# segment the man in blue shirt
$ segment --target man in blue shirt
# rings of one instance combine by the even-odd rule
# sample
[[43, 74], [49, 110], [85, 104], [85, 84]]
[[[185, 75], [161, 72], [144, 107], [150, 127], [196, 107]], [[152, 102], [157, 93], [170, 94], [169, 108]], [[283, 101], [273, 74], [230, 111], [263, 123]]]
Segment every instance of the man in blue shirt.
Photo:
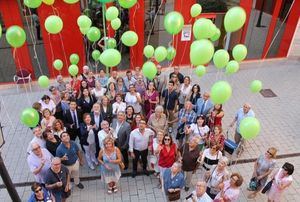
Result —
[[74, 178], [74, 182], [75, 184], [78, 188], [82, 189], [85, 187], [80, 183], [79, 174], [79, 164], [83, 166], [83, 159], [80, 151], [79, 148], [75, 142], [71, 140], [69, 135], [66, 131], [61, 134], [61, 143], [58, 147], [56, 151], [56, 156], [60, 158], [63, 164], [68, 168], [70, 175]]
[[230, 125], [232, 128], [236, 121], [236, 129], [234, 139], [237, 144], [241, 142], [242, 138], [242, 137], [240, 133], [240, 128], [239, 130], [240, 123], [244, 118], [249, 117], [255, 117], [255, 113], [254, 112], [251, 108], [251, 105], [249, 103], [245, 103], [242, 108], [240, 108], [236, 114], [235, 118], [234, 119]]

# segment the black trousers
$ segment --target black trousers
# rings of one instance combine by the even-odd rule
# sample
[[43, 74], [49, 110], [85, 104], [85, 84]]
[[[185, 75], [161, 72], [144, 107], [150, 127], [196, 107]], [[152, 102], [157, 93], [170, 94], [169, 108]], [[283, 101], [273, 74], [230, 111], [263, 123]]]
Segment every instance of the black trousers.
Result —
[[137, 171], [137, 164], [140, 157], [141, 157], [143, 166], [143, 170], [146, 170], [147, 166], [147, 161], [148, 149], [142, 151], [134, 150], [135, 159], [134, 157], [133, 162], [133, 171]]
[[128, 157], [128, 149], [120, 149], [121, 153], [122, 154], [125, 167], [128, 167], [129, 162]]

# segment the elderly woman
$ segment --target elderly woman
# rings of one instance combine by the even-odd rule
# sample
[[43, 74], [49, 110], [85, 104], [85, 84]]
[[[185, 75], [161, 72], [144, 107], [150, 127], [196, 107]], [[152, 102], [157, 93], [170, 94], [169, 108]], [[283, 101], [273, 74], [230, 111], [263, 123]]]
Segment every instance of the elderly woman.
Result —
[[228, 180], [224, 182], [220, 192], [219, 192], [215, 198], [215, 200], [222, 201], [227, 201], [234, 202], [238, 201], [238, 200], [241, 190], [240, 188], [243, 182], [243, 178], [240, 174], [236, 173], [234, 173], [230, 176], [230, 180]]
[[54, 156], [56, 155], [56, 150], [59, 145], [60, 145], [61, 141], [59, 136], [54, 135], [51, 131], [46, 129], [43, 133], [43, 137], [46, 141], [46, 147], [49, 152]]
[[98, 165], [98, 162], [95, 155], [96, 153], [96, 145], [95, 141], [96, 129], [96, 124], [92, 125], [91, 120], [92, 120], [90, 114], [86, 113], [84, 114], [83, 115], [83, 123], [80, 124], [80, 142], [84, 149], [85, 155], [86, 160], [88, 165], [90, 169], [94, 170], [95, 168], [93, 164]]
[[101, 128], [103, 129], [98, 132], [99, 147], [102, 149], [104, 147], [103, 140], [107, 137], [109, 137], [114, 138], [113, 133], [113, 129], [109, 127], [109, 122], [108, 122], [105, 120], [101, 122]]
[[185, 177], [185, 191], [188, 191], [190, 187], [191, 184], [192, 176], [196, 171], [198, 164], [198, 160], [201, 154], [201, 151], [198, 145], [200, 138], [195, 136], [188, 142], [190, 143], [185, 143], [180, 150], [181, 157], [182, 161], [182, 170], [184, 171]]
[[160, 148], [163, 144], [164, 132], [160, 130], [157, 133], [156, 137], [153, 140], [152, 146], [153, 148], [154, 154], [156, 158], [156, 162], [153, 166], [155, 172], [154, 175], [157, 176], [158, 176], [159, 172], [160, 172], [158, 164], [159, 154], [159, 150], [158, 152], [159, 146]]
[[165, 192], [168, 197], [169, 201], [175, 201], [180, 199], [180, 192], [184, 185], [184, 176], [182, 172], [181, 171], [181, 167], [182, 167], [181, 163], [177, 162], [174, 162], [172, 166], [165, 171], [163, 177], [163, 187]]
[[271, 178], [273, 179], [271, 188], [270, 189], [268, 193], [268, 202], [280, 202], [283, 191], [287, 189], [291, 184], [293, 180], [292, 175], [294, 171], [294, 166], [291, 164], [287, 162], [282, 166], [282, 167], [273, 174], [272, 174]]
[[47, 108], [48, 109], [49, 109], [52, 115], [54, 115], [56, 110], [56, 106], [53, 100], [52, 101], [48, 95], [44, 95], [39, 102], [41, 105], [41, 109], [42, 111]]
[[145, 114], [147, 118], [148, 120], [150, 116], [154, 111], [156, 104], [160, 103], [159, 102], [159, 94], [156, 90], [153, 82], [149, 82], [147, 89], [145, 93], [144, 100], [144, 104]]
[[277, 149], [273, 147], [270, 147], [265, 153], [265, 154], [259, 156], [254, 165], [254, 171], [252, 175], [252, 179], [255, 180], [256, 180], [257, 184], [256, 190], [252, 190], [250, 191], [254, 191], [248, 195], [248, 198], [253, 199], [251, 198], [255, 198], [257, 193], [261, 190], [267, 181], [268, 176], [270, 175], [274, 168], [276, 163], [275, 159], [277, 151]]
[[129, 85], [129, 92], [127, 92], [125, 97], [125, 101], [127, 105], [133, 106], [135, 114], [136, 113], [140, 113], [142, 109], [141, 104], [142, 103], [142, 99], [140, 93], [136, 92], [135, 86], [133, 85]]
[[155, 107], [155, 112], [151, 114], [148, 120], [148, 126], [155, 131], [159, 130], [166, 131], [168, 126], [167, 123], [167, 119], [165, 113], [164, 115], [164, 110], [162, 106], [160, 105], [159, 105]]
[[225, 183], [223, 182], [229, 179], [229, 173], [227, 169], [228, 161], [227, 157], [221, 157], [217, 165], [214, 165], [211, 169], [211, 170], [206, 172], [205, 175], [206, 180], [207, 184], [207, 188], [206, 192], [213, 200], [216, 196], [221, 190], [222, 184]]
[[112, 110], [113, 116], [115, 116], [119, 113], [117, 112], [125, 112], [126, 108], [126, 104], [127, 103], [123, 102], [122, 96], [121, 94], [117, 94], [116, 97], [116, 103], [115, 101], [112, 105]]
[[50, 202], [55, 201], [55, 199], [51, 192], [46, 189], [42, 184], [35, 182], [34, 182], [31, 187], [32, 192], [33, 192], [28, 200], [28, 202]]
[[41, 121], [41, 126], [43, 130], [48, 129], [50, 129], [51, 131], [52, 127], [52, 126], [54, 122], [56, 119], [52, 114], [51, 116], [51, 112], [50, 110], [46, 108], [47, 109], [44, 109], [42, 113], [43, 117], [43, 119]]
[[204, 148], [205, 142], [207, 138], [207, 135], [210, 129], [209, 128], [205, 123], [205, 116], [203, 115], [201, 115], [197, 117], [196, 122], [191, 124], [188, 133], [191, 134], [191, 137], [199, 137], [200, 141], [199, 142], [199, 147], [201, 151]]
[[121, 153], [119, 149], [118, 148], [114, 146], [114, 139], [110, 137], [106, 137], [104, 140], [103, 144], [104, 146], [99, 153], [98, 159], [101, 165], [101, 178], [108, 186], [108, 192], [110, 195], [113, 191], [114, 193], [118, 191], [117, 186], [116, 186], [121, 176], [120, 166], [119, 165], [122, 161]]
[[210, 147], [204, 150], [202, 155], [201, 158], [201, 163], [204, 169], [208, 171], [209, 170], [210, 170], [213, 165], [217, 165], [219, 160], [222, 156], [222, 152], [220, 151], [218, 146], [215, 142], [211, 142]]

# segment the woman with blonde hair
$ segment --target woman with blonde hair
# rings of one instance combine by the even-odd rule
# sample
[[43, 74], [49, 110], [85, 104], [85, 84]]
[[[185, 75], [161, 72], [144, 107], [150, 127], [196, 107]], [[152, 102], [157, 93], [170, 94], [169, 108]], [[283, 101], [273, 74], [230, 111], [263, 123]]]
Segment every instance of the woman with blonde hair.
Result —
[[249, 184], [250, 185], [254, 183], [254, 187], [248, 187], [248, 190], [252, 192], [248, 196], [249, 200], [255, 198], [257, 194], [264, 186], [267, 181], [268, 177], [272, 172], [275, 167], [276, 161], [275, 161], [277, 150], [276, 148], [272, 147], [271, 147], [263, 154], [259, 156], [254, 165], [254, 172], [253, 172], [251, 180]]
[[101, 178], [108, 186], [108, 193], [110, 194], [114, 192], [115, 193], [118, 191], [117, 186], [117, 184], [121, 176], [120, 165], [122, 161], [121, 153], [119, 149], [118, 148], [114, 146], [114, 139], [111, 137], [106, 137], [103, 142], [104, 147], [100, 150], [98, 157], [98, 159], [101, 165]]

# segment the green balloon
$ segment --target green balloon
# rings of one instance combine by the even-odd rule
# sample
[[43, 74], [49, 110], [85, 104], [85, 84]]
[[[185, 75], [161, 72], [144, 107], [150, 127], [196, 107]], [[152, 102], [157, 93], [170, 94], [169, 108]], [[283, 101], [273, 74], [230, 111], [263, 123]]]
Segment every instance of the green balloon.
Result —
[[262, 87], [262, 82], [259, 80], [253, 80], [250, 85], [250, 88], [251, 92], [256, 93], [261, 91]]
[[122, 34], [121, 39], [122, 43], [127, 46], [131, 47], [135, 45], [136, 45], [136, 44], [138, 41], [138, 35], [133, 31], [126, 31], [126, 32]]
[[2, 27], [0, 23], [0, 39], [2, 35]]
[[108, 49], [115, 48], [117, 44], [116, 40], [113, 38], [109, 38], [106, 43]]
[[118, 7], [112, 6], [108, 8], [105, 15], [107, 20], [110, 21], [117, 18], [119, 14], [119, 10], [116, 8]]
[[165, 47], [161, 46], [160, 46], [156, 48], [154, 54], [154, 56], [157, 62], [160, 62], [166, 59], [167, 55], [167, 49]]
[[154, 47], [151, 45], [147, 45], [146, 47], [145, 45], [143, 52], [146, 58], [151, 58], [153, 56], [154, 52]]
[[233, 48], [232, 53], [234, 59], [239, 62], [243, 61], [246, 58], [247, 54], [247, 50], [246, 46], [242, 44], [239, 44], [237, 45]]
[[137, 2], [137, 0], [118, 0], [119, 3], [121, 7], [122, 7], [126, 9], [128, 9], [134, 6]]
[[70, 58], [70, 63], [72, 64], [76, 64], [74, 65], [78, 64], [79, 60], [79, 58], [78, 54], [73, 53], [72, 55], [71, 53], [69, 60]]
[[60, 33], [63, 28], [63, 22], [60, 17], [55, 15], [51, 15], [50, 17], [49, 15], [45, 21], [44, 26], [45, 24], [45, 29], [46, 29], [48, 33], [55, 34]]
[[205, 66], [201, 65], [200, 65], [196, 67], [195, 72], [198, 77], [202, 77], [206, 72], [206, 70]]
[[113, 67], [118, 65], [121, 61], [121, 55], [119, 51], [115, 49], [107, 49], [100, 55], [100, 59], [101, 63], [108, 67]]
[[191, 44], [190, 53], [190, 57], [191, 63], [195, 66], [207, 64], [212, 59], [214, 52], [214, 47], [211, 41], [210, 41], [206, 39], [203, 39], [195, 41]]
[[111, 27], [115, 30], [119, 29], [121, 25], [121, 20], [118, 18], [116, 18], [112, 20], [111, 23]]
[[229, 75], [236, 73], [239, 69], [239, 63], [237, 61], [233, 60], [231, 60], [231, 62], [230, 60], [226, 66], [226, 74]]
[[190, 13], [192, 17], [196, 17], [201, 14], [202, 10], [202, 8], [200, 4], [195, 4], [191, 7], [190, 12]]
[[87, 33], [87, 37], [91, 42], [95, 42], [99, 40], [101, 36], [100, 30], [96, 27], [94, 27], [94, 26], [90, 28]]
[[92, 55], [92, 59], [93, 57], [94, 61], [98, 61], [101, 54], [99, 50], [93, 50]]
[[86, 15], [82, 15], [78, 17], [77, 20], [77, 25], [81, 28], [90, 28], [92, 24], [92, 23], [91, 19], [87, 16]]
[[221, 50], [216, 51], [213, 57], [213, 61], [215, 66], [219, 69], [223, 68], [228, 64], [230, 57], [227, 51], [223, 49], [219, 49]]
[[103, 3], [107, 3], [115, 1], [113, 0], [98, 0], [98, 2]]
[[184, 19], [180, 12], [174, 11], [171, 12], [169, 12], [164, 18], [164, 26], [166, 30], [169, 34], [178, 34], [182, 29], [184, 25]]
[[16, 25], [13, 26], [9, 27], [6, 32], [6, 39], [7, 41], [12, 47], [17, 48], [22, 47], [26, 40], [26, 35], [24, 29]]
[[78, 2], [80, 0], [62, 0], [65, 2], [69, 4], [73, 4]]
[[167, 60], [169, 60], [170, 61], [174, 59], [176, 55], [176, 49], [173, 47], [169, 47], [167, 50], [167, 58], [166, 56]]
[[220, 38], [221, 34], [220, 30], [218, 28], [217, 27], [215, 33], [211, 38], [210, 38], [212, 42], [213, 40], [213, 42], [218, 40]]
[[80, 32], [84, 35], [86, 35], [90, 28], [91, 27], [86, 27], [88, 28], [80, 28]]
[[24, 5], [25, 5], [30, 8], [37, 8], [42, 4], [42, 0], [24, 0]]
[[59, 71], [62, 69], [63, 65], [63, 64], [62, 60], [58, 59], [56, 59], [53, 63], [54, 68]]
[[76, 76], [78, 74], [79, 70], [78, 66], [74, 64], [73, 64], [69, 66], [68, 71], [71, 76]]
[[194, 23], [193, 28], [193, 32], [194, 36], [197, 40], [202, 39], [207, 39], [213, 37], [216, 31], [216, 27], [214, 25], [211, 20], [204, 18], [200, 18]]
[[216, 104], [223, 104], [227, 101], [228, 101], [232, 94], [232, 89], [230, 85], [227, 81], [218, 81], [213, 85], [211, 89], [211, 93], [210, 97], [213, 103]]
[[230, 9], [226, 12], [224, 19], [224, 26], [226, 31], [229, 32], [234, 32], [240, 29], [244, 24], [246, 20], [246, 14], [245, 10], [241, 7], [237, 6]]
[[246, 140], [253, 139], [259, 134], [260, 130], [260, 122], [254, 117], [247, 117], [243, 119], [242, 119], [239, 126], [239, 130], [242, 137]]
[[35, 109], [31, 108], [27, 108], [23, 110], [21, 114], [21, 118], [20, 118], [22, 123], [27, 126], [32, 128], [37, 126], [39, 122], [39, 116], [38, 112]]
[[48, 88], [49, 84], [49, 78], [47, 76], [43, 75], [38, 78], [38, 83], [41, 88]]
[[142, 68], [143, 75], [150, 80], [153, 80], [157, 73], [157, 69], [154, 63], [149, 61], [147, 62], [145, 62]]

